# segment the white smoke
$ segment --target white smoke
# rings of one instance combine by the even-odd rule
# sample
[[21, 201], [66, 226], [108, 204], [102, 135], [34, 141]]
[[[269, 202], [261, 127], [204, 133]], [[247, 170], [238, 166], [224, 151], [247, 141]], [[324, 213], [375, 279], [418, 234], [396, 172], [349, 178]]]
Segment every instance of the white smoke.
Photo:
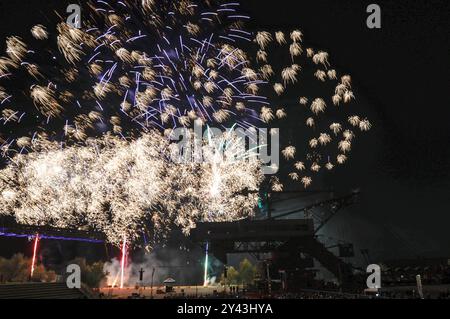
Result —
[[[124, 271], [124, 287], [133, 287], [137, 285], [150, 287], [153, 281], [153, 286], [162, 286], [166, 279], [172, 278], [176, 281], [174, 285], [203, 285], [204, 265], [204, 261], [205, 257], [204, 252], [200, 247], [194, 247], [192, 250], [182, 246], [178, 249], [165, 247], [158, 247], [150, 253], [146, 253], [141, 256], [135, 257], [133, 261], [128, 257]], [[114, 258], [109, 262], [105, 263], [104, 270], [107, 275], [107, 279], [105, 285], [110, 286], [119, 287], [121, 276], [121, 259]], [[209, 266], [212, 275], [208, 279], [208, 284], [212, 285], [216, 284], [217, 276], [212, 270], [216, 268], [221, 270], [221, 263], [210, 255]], [[140, 280], [140, 270], [144, 270], [142, 283]]]

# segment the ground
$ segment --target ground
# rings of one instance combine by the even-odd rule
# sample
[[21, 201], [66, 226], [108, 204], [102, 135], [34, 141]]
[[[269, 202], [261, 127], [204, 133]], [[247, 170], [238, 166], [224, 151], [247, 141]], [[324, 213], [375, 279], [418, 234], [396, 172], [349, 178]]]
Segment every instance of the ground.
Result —
[[151, 298], [152, 295], [154, 299], [174, 298], [178, 296], [182, 296], [184, 290], [185, 297], [197, 297], [199, 298], [213, 295], [216, 293], [222, 293], [230, 291], [228, 287], [220, 286], [212, 286], [208, 287], [198, 286], [178, 286], [174, 287], [174, 291], [171, 293], [165, 293], [167, 287], [163, 286], [159, 286], [157, 287], [153, 287], [153, 293], [151, 287], [142, 287], [137, 289], [134, 287], [128, 287], [123, 289], [117, 288], [103, 288], [98, 290], [106, 296], [118, 299], [128, 298], [134, 294], [138, 294], [143, 297], [147, 298]]

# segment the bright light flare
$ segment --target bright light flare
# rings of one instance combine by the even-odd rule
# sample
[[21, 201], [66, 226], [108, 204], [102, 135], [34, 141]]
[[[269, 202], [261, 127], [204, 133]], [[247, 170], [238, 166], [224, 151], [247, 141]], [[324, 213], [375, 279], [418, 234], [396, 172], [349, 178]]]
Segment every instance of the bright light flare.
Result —
[[206, 287], [208, 286], [208, 272], [209, 254], [209, 243], [206, 243], [205, 259], [204, 272], [204, 282], [203, 286]]
[[33, 278], [34, 273], [35, 269], [36, 259], [38, 246], [39, 238], [39, 234], [36, 234], [34, 241], [33, 250], [33, 255], [31, 267], [30, 278]]
[[127, 239], [125, 235], [124, 237], [122, 246], [122, 250], [121, 267], [121, 272], [120, 285], [120, 289], [123, 289], [124, 287], [124, 274], [126, 262], [127, 246]]

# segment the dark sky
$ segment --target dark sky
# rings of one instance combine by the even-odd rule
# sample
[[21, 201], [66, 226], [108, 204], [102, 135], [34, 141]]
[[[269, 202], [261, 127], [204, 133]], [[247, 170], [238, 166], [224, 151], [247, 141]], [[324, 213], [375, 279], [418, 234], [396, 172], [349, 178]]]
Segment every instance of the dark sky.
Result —
[[[251, 0], [242, 0], [243, 9], [253, 18], [251, 27], [271, 30], [300, 28], [305, 33], [305, 41], [330, 53], [332, 64], [352, 75], [358, 99], [374, 124], [374, 128], [355, 149], [350, 170], [336, 173], [336, 188], [347, 189], [359, 186], [363, 193], [360, 203], [347, 211], [334, 221], [335, 229], [329, 231], [338, 234], [352, 234], [352, 238], [359, 242], [358, 247], [370, 247], [374, 255], [387, 257], [404, 255], [408, 256], [421, 255], [450, 256], [450, 233], [447, 228], [450, 223], [449, 175], [450, 171], [450, 132], [449, 128], [450, 110], [450, 3], [446, 0], [374, 0], [368, 1], [346, 0], [324, 0], [304, 1], [282, 0], [273, 1]], [[53, 10], [62, 12], [69, 1], [41, 0], [16, 1], [0, 0], [0, 38], [13, 34], [17, 35], [28, 34], [30, 27], [37, 23], [47, 24], [47, 17], [54, 17]], [[371, 3], [380, 4], [382, 11], [382, 30], [371, 30], [366, 27], [366, 6]]]
[[[242, 3], [254, 19], [255, 28], [284, 29], [301, 28], [305, 34], [305, 41], [330, 52], [333, 64], [352, 75], [361, 107], [366, 108], [375, 124], [374, 130], [357, 146], [350, 163], [351, 169], [341, 173], [338, 184], [343, 188], [360, 186], [363, 193], [360, 203], [347, 211], [329, 225], [328, 230], [333, 235], [355, 239], [358, 247], [370, 247], [373, 255], [388, 258], [402, 256], [450, 256], [449, 210], [450, 134], [448, 120], [450, 116], [450, 36], [450, 3], [446, 1], [352, 1], [348, 0], [332, 1], [265, 1], [247, 0]], [[371, 3], [376, 3], [382, 7], [382, 30], [371, 30], [366, 27], [366, 6]]]

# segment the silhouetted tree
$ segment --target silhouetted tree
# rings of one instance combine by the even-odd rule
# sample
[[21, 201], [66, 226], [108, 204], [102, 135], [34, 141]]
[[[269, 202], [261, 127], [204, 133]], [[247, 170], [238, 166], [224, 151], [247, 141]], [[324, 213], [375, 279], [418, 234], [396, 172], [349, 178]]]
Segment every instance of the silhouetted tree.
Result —
[[104, 263], [102, 262], [96, 262], [92, 264], [88, 265], [85, 258], [77, 258], [70, 262], [70, 264], [76, 264], [80, 266], [81, 274], [81, 281], [85, 284], [92, 288], [98, 288], [103, 280], [105, 280], [107, 274], [103, 271]]
[[242, 260], [239, 266], [239, 283], [242, 284], [247, 285], [252, 284], [256, 273], [256, 268], [249, 260], [245, 258], [246, 259]]
[[[30, 278], [30, 274], [32, 259], [26, 257], [22, 254], [15, 254], [11, 259], [0, 258], [0, 272], [1, 276], [5, 282], [27, 282]], [[47, 282], [51, 282], [55, 281], [56, 277], [56, 273], [53, 271], [46, 270], [43, 265], [36, 264], [35, 269], [33, 275], [32, 281]]]

